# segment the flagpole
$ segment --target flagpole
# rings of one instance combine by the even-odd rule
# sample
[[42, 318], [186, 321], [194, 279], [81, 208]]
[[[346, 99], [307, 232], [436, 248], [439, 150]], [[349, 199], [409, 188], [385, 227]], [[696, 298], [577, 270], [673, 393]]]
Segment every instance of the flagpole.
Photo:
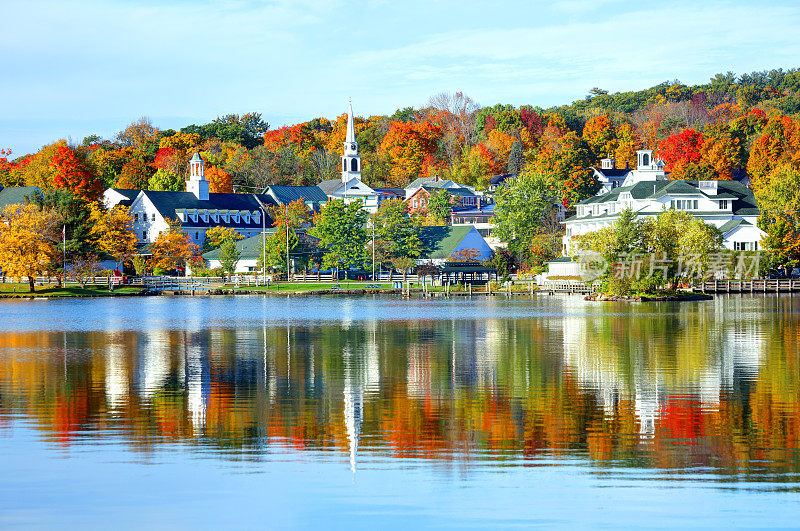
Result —
[[63, 261], [63, 282], [65, 288], [67, 281], [66, 268], [66, 224], [62, 228], [62, 239]]

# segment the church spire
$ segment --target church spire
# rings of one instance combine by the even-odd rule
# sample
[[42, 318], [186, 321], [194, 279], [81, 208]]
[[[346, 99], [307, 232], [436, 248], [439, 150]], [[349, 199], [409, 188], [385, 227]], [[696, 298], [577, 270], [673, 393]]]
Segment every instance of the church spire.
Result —
[[342, 162], [342, 181], [346, 183], [355, 178], [361, 181], [361, 165], [355, 133], [353, 112], [352, 107], [352, 102], [350, 102], [348, 113], [348, 117], [346, 134], [346, 138], [344, 144]]
[[345, 143], [347, 144], [351, 144], [356, 142], [355, 137], [354, 122], [352, 106], [352, 102], [350, 102], [348, 113], [347, 129]]

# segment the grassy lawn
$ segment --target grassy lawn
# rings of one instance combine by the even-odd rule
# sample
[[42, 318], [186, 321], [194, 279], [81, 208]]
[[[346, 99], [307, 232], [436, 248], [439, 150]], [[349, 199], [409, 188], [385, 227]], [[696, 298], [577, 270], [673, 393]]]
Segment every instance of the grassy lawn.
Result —
[[305, 292], [323, 290], [329, 290], [337, 285], [344, 291], [349, 290], [366, 289], [367, 286], [379, 285], [381, 289], [392, 289], [392, 284], [388, 282], [381, 282], [375, 283], [369, 282], [347, 281], [342, 280], [338, 283], [334, 282], [282, 282], [272, 283], [268, 286], [241, 286], [238, 288], [227, 284], [224, 289], [237, 289], [245, 291], [287, 292]]
[[[54, 285], [36, 286], [36, 292], [30, 293], [28, 283], [0, 283], [0, 295], [8, 296], [27, 297], [35, 296], [48, 297], [66, 297], [107, 296], [112, 295], [108, 291], [107, 286], [88, 285], [84, 290], [78, 284], [68, 284], [60, 288]], [[135, 294], [142, 291], [142, 286], [121, 286], [115, 288], [113, 295], [119, 295]]]

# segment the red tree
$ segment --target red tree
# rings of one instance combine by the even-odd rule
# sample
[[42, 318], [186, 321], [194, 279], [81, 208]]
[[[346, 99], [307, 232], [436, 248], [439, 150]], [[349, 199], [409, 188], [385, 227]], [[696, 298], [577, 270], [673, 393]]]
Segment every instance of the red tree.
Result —
[[53, 183], [56, 188], [69, 190], [87, 200], [92, 201], [98, 199], [102, 192], [102, 185], [99, 179], [89, 171], [85, 163], [79, 158], [73, 150], [65, 146], [58, 146], [52, 160], [52, 164], [55, 168], [56, 172], [53, 178]]
[[692, 129], [687, 129], [682, 132], [664, 139], [658, 145], [658, 153], [665, 164], [665, 170], [667, 171], [680, 173], [689, 163], [697, 164], [701, 159], [701, 149], [704, 139], [703, 134], [697, 132]]

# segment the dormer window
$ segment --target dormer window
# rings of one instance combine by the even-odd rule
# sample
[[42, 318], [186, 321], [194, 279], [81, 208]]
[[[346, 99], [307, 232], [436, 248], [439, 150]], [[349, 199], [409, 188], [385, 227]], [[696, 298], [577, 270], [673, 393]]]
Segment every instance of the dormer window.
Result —
[[253, 222], [257, 224], [261, 222], [260, 217], [262, 216], [261, 215], [260, 211], [256, 211], [252, 213]]
[[212, 210], [210, 213], [212, 221], [218, 224], [219, 220], [219, 214], [217, 210]]
[[207, 223], [209, 220], [209, 215], [207, 210], [205, 210], [201, 212], [201, 219], [204, 220], [202, 221]]
[[719, 209], [726, 210], [728, 209], [728, 200], [720, 200], [719, 203]]
[[237, 211], [233, 213], [233, 221], [238, 224], [239, 222], [240, 224], [240, 213]]
[[250, 222], [250, 212], [248, 211], [243, 211], [242, 214], [243, 222], [249, 224]]

